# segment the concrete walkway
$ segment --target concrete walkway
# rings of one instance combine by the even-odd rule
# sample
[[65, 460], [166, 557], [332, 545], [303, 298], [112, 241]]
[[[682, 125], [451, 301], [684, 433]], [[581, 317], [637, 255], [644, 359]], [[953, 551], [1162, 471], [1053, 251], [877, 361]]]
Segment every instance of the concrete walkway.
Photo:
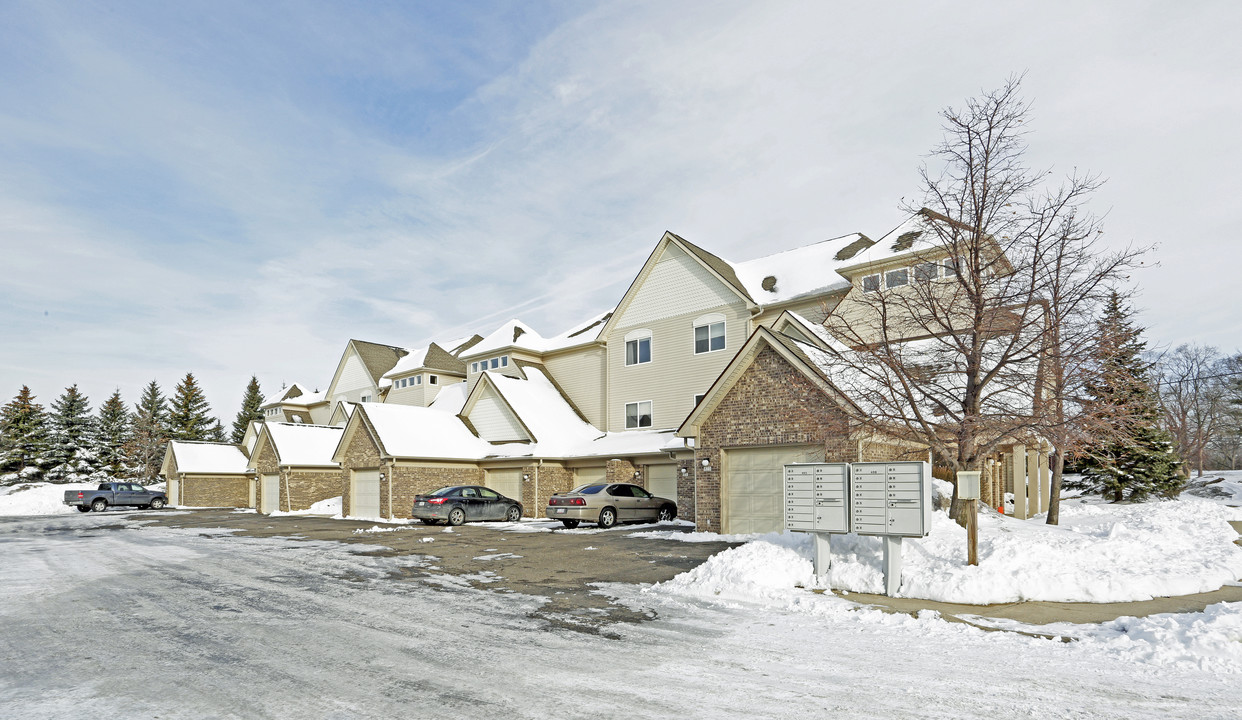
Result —
[[[961, 617], [976, 616], [1012, 620], [1032, 625], [1042, 625], [1057, 622], [1086, 623], [1099, 623], [1111, 621], [1121, 617], [1141, 617], [1165, 613], [1199, 612], [1208, 606], [1222, 602], [1242, 602], [1242, 582], [1210, 592], [1180, 596], [1156, 598], [1144, 601], [1116, 603], [1066, 603], [1035, 601], [989, 605], [972, 605], [908, 598], [894, 598], [881, 595], [832, 591], [836, 595], [854, 602], [888, 611], [912, 614], [925, 609], [938, 611], [947, 619], [983, 627]], [[1242, 521], [1230, 521], [1231, 526], [1242, 535]], [[1235, 542], [1242, 546], [1242, 536]]]

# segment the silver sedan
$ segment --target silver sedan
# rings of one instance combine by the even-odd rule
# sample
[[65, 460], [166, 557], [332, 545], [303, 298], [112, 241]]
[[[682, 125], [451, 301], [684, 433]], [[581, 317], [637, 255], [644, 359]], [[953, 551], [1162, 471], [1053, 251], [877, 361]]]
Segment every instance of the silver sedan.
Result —
[[575, 528], [583, 521], [597, 523], [600, 528], [608, 528], [618, 523], [650, 521], [670, 521], [676, 517], [677, 509], [675, 501], [652, 495], [642, 487], [625, 483], [599, 483], [581, 486], [569, 492], [556, 494], [551, 497], [545, 515], [551, 519], [560, 520], [568, 528]]

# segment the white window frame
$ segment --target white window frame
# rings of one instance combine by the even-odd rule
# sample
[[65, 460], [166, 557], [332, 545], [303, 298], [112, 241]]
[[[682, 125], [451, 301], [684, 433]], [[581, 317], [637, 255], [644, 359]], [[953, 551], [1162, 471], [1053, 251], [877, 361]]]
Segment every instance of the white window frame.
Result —
[[[938, 278], [940, 263], [936, 261], [928, 261], [917, 263], [910, 268], [910, 274], [909, 278], [911, 283], [920, 283], [929, 282]], [[926, 277], [919, 277], [920, 273], [920, 268], [930, 268], [930, 276]]]
[[479, 363], [476, 361], [472, 363], [472, 372], [476, 373], [479, 372]]
[[422, 383], [422, 374], [414, 376], [414, 384], [417, 385], [421, 385]]
[[494, 370], [499, 368], [499, 357], [495, 357], [490, 359], [489, 363], [490, 365], [489, 369], [493, 369]]
[[364, 403], [372, 401], [371, 400], [371, 395], [367, 394], [362, 394], [360, 397], [360, 402]]
[[502, 356], [501, 359], [501, 367], [508, 367], [509, 362], [509, 357], [507, 356]]
[[696, 407], [700, 404], [705, 397], [707, 393], [701, 393], [697, 394], [694, 394], [693, 399], [693, 406]]
[[438, 385], [438, 376], [433, 374], [428, 374], [428, 385]]
[[[642, 429], [654, 427], [654, 403], [650, 400], [643, 401], [627, 402], [624, 407], [624, 424], [626, 429]], [[649, 416], [649, 424], [645, 426], [641, 424], [642, 415], [640, 407], [646, 403], [649, 407], [648, 418]], [[637, 425], [629, 426], [629, 414], [628, 409], [631, 405], [636, 406], [636, 411], [635, 416]]]
[[[861, 283], [862, 291], [865, 293], [877, 292], [881, 290], [883, 286], [883, 274], [879, 273], [875, 273], [863, 277]], [[873, 277], [875, 281], [875, 287], [871, 289], [867, 289], [867, 281]]]
[[[722, 313], [712, 313], [701, 316], [694, 321], [691, 340], [693, 355], [703, 355], [727, 350], [728, 344], [727, 318]], [[708, 327], [708, 350], [698, 351], [697, 340], [697, 330], [701, 327]], [[722, 343], [720, 348], [712, 349], [712, 339], [711, 328], [716, 325], [722, 325]]]
[[[910, 284], [911, 280], [910, 268], [896, 268], [884, 272], [884, 287], [889, 288], [902, 287]], [[891, 284], [889, 280], [890, 276], [899, 273], [905, 273], [905, 282], [896, 284]]]
[[[650, 364], [653, 360], [652, 349], [653, 332], [648, 329], [638, 329], [630, 332], [625, 335], [623, 348], [624, 352], [623, 362], [624, 366], [629, 367]], [[629, 346], [631, 342], [635, 343], [635, 352], [636, 362], [632, 363], [629, 362]], [[645, 362], [641, 358], [641, 345], [643, 340], [647, 340], [647, 352], [648, 358]]]

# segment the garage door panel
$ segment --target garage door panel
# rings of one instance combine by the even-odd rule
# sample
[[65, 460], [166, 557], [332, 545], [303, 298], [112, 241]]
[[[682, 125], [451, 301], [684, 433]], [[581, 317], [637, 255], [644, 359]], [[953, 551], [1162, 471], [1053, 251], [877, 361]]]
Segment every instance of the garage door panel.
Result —
[[795, 446], [768, 448], [744, 448], [725, 451], [726, 475], [722, 495], [722, 523], [724, 532], [734, 534], [771, 532], [783, 529], [783, 466], [788, 463], [803, 462], [817, 453], [813, 447]]
[[606, 468], [602, 467], [585, 467], [574, 469], [575, 481], [574, 486], [576, 487], [588, 484], [593, 484], [606, 482]]
[[648, 491], [654, 495], [676, 501], [678, 500], [677, 491], [677, 467], [673, 465], [653, 465], [647, 467], [647, 475]]
[[354, 471], [351, 487], [350, 517], [376, 518], [380, 517], [380, 491], [379, 470], [373, 471]]
[[522, 501], [522, 487], [521, 470], [515, 469], [513, 470], [488, 470], [486, 474], [485, 485], [499, 493], [514, 500]]

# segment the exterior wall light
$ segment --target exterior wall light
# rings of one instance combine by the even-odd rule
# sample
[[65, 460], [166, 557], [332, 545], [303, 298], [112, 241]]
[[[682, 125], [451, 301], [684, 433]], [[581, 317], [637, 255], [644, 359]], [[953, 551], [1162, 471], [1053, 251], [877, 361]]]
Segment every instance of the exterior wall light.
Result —
[[528, 474], [523, 474], [522, 479], [523, 477], [523, 481], [527, 481], [527, 483], [530, 479], [530, 475]]
[[702, 467], [705, 472], [711, 472], [711, 465], [709, 460], [705, 458], [701, 462]]

